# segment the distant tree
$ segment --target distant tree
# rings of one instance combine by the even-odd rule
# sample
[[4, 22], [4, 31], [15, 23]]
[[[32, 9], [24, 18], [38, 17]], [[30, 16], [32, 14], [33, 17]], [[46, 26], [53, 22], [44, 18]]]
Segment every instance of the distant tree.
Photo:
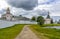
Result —
[[34, 21], [35, 21], [35, 17], [34, 16], [30, 19]]
[[59, 18], [58, 24], [60, 24], [60, 20]]
[[37, 19], [38, 24], [43, 25], [44, 23], [44, 17], [40, 16], [38, 16]]
[[51, 24], [53, 24], [53, 19], [51, 19]]
[[22, 17], [22, 15], [18, 15], [21, 17]]

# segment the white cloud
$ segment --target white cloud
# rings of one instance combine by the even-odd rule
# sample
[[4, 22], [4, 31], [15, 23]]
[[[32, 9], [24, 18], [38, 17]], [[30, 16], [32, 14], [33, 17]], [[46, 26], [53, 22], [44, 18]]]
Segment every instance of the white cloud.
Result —
[[38, 8], [42, 10], [45, 9], [45, 10], [49, 10], [52, 5], [39, 5]]
[[0, 0], [0, 10], [5, 8], [8, 7], [10, 6], [5, 2], [7, 1], [4, 0]]
[[[53, 16], [60, 16], [60, 0], [55, 0], [55, 1], [49, 4], [47, 4], [39, 5], [38, 8], [42, 10], [42, 9], [49, 10], [50, 11], [50, 15]], [[46, 0], [42, 0], [44, 2], [45, 1], [46, 3]], [[41, 1], [41, 0], [40, 0], [40, 1]]]
[[49, 1], [47, 0], [38, 0], [38, 3], [43, 3]]

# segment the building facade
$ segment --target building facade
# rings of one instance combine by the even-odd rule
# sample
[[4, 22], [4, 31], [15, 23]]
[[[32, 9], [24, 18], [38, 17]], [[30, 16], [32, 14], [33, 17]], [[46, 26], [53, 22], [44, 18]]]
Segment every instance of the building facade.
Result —
[[10, 9], [8, 8], [7, 7], [6, 14], [3, 14], [1, 18], [4, 19], [8, 20], [12, 20], [13, 15], [10, 13]]
[[51, 24], [51, 19], [48, 11], [48, 14], [46, 18], [45, 19], [44, 25], [45, 24]]

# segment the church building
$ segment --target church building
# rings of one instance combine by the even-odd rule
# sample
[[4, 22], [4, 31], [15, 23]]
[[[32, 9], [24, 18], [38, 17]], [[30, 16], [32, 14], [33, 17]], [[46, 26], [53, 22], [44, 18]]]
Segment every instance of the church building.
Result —
[[6, 13], [2, 15], [1, 19], [10, 21], [15, 20], [15, 21], [18, 20], [31, 20], [29, 18], [21, 16], [22, 15], [18, 16], [14, 16], [14, 15], [10, 13], [10, 9], [8, 8], [7, 7]]
[[48, 11], [48, 14], [46, 18], [45, 19], [44, 25], [45, 24], [51, 24], [51, 19]]
[[13, 15], [10, 13], [10, 9], [8, 8], [7, 7], [6, 14], [4, 14], [3, 13], [2, 18], [8, 20], [12, 20]]

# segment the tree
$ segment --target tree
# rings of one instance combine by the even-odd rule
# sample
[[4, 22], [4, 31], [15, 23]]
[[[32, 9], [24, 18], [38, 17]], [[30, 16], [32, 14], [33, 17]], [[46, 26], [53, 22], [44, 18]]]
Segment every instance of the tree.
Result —
[[31, 20], [35, 21], [35, 17], [33, 16]]
[[38, 16], [37, 19], [38, 24], [43, 25], [44, 23], [44, 17], [40, 16]]
[[60, 20], [59, 18], [58, 24], [60, 24]]
[[51, 19], [51, 24], [53, 24], [53, 19]]
[[22, 17], [22, 15], [18, 15], [21, 17]]

